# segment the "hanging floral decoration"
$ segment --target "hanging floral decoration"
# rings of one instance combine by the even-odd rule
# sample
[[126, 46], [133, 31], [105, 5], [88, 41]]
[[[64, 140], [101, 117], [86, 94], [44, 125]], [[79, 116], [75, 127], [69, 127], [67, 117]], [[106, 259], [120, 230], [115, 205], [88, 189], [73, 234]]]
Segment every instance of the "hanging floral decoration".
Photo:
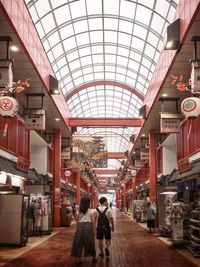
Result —
[[4, 87], [6, 88], [1, 88], [0, 93], [2, 95], [7, 95], [16, 93], [18, 94], [24, 91], [25, 89], [30, 88], [30, 82], [31, 78], [27, 78], [25, 81], [19, 80], [17, 82], [13, 82], [12, 85], [8, 85]]
[[178, 90], [182, 92], [187, 91], [185, 90], [190, 90], [189, 86], [190, 85], [184, 82], [183, 81], [183, 75], [175, 76], [176, 75], [171, 75], [172, 80], [171, 84], [176, 86], [177, 90]]

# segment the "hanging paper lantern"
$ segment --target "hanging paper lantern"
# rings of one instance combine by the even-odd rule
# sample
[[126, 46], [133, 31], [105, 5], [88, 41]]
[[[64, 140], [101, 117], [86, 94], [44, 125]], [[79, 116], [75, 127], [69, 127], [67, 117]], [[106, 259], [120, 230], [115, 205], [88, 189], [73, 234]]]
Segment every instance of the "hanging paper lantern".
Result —
[[16, 115], [18, 111], [19, 108], [17, 100], [11, 97], [6, 96], [2, 96], [1, 98], [0, 96], [0, 115], [5, 116], [3, 117], [8, 117], [10, 118]]
[[193, 119], [197, 117], [200, 113], [200, 99], [196, 97], [190, 97], [185, 99], [184, 99], [181, 104], [181, 110], [185, 116], [186, 118]]
[[132, 176], [136, 176], [137, 172], [136, 170], [132, 170], [131, 173]]
[[71, 171], [66, 170], [65, 173], [64, 171], [65, 176], [70, 176], [71, 175]]

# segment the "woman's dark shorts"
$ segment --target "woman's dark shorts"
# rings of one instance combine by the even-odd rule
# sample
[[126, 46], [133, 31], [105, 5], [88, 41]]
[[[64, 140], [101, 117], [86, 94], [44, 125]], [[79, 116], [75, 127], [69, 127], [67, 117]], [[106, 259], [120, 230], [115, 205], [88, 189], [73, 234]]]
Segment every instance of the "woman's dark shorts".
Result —
[[96, 239], [101, 240], [103, 240], [105, 238], [107, 240], [111, 240], [111, 228], [109, 227], [107, 228], [97, 228], [97, 230]]
[[147, 227], [150, 228], [155, 228], [155, 220], [147, 220]]

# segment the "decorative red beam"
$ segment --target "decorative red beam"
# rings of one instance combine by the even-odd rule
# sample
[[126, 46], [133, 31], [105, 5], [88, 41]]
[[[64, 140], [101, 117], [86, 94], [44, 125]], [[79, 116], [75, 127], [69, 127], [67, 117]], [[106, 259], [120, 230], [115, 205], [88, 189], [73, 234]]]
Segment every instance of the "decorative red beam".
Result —
[[81, 127], [85, 126], [90, 127], [128, 127], [141, 127], [143, 123], [143, 120], [139, 119], [96, 119], [88, 118], [90, 119], [80, 118], [70, 118], [69, 121], [69, 125], [72, 127]]
[[94, 173], [99, 174], [107, 174], [105, 175], [112, 174], [118, 174], [121, 172], [118, 170], [104, 169], [101, 170], [99, 169], [94, 171], [96, 172]]
[[110, 159], [123, 159], [128, 157], [124, 154], [126, 153], [120, 152], [108, 152], [107, 154], [107, 158]]

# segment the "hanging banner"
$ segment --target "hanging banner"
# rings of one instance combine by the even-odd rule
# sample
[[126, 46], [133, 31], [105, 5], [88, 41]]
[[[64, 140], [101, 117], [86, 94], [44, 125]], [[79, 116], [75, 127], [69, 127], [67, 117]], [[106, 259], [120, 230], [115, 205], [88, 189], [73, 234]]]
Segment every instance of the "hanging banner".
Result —
[[180, 114], [166, 113], [160, 113], [160, 133], [179, 133], [180, 131], [180, 124], [182, 117]]
[[135, 160], [135, 168], [141, 168], [145, 163], [145, 161], [143, 160]]
[[107, 151], [106, 138], [101, 136], [94, 136], [91, 138], [81, 137], [77, 137], [73, 139], [73, 145], [72, 143], [73, 149], [73, 156], [78, 157], [81, 152], [94, 168], [106, 168], [107, 166]]

